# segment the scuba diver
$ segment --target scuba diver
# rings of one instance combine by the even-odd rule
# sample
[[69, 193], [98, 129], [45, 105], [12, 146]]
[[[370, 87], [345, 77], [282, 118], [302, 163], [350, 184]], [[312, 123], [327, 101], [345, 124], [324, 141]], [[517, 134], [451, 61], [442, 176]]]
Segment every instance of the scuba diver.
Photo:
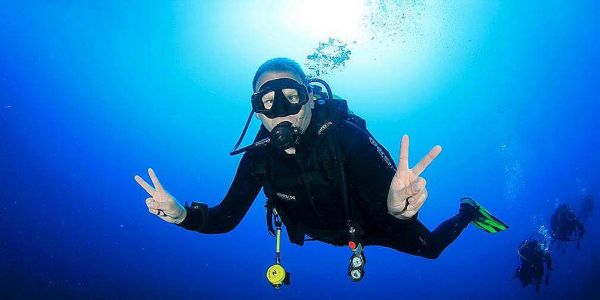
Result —
[[580, 249], [580, 241], [585, 232], [585, 228], [575, 213], [568, 204], [561, 204], [555, 211], [551, 218], [550, 227], [551, 225], [551, 235], [554, 243], [556, 241], [562, 242], [577, 241], [577, 249]]
[[582, 199], [580, 215], [581, 223], [585, 223], [589, 217], [590, 217], [593, 212], [594, 208], [594, 199], [593, 195], [587, 195]]
[[530, 284], [535, 286], [537, 291], [540, 291], [540, 286], [544, 277], [544, 262], [549, 273], [546, 273], [545, 284], [549, 285], [550, 272], [553, 270], [553, 266], [551, 257], [549, 251], [545, 250], [541, 242], [536, 239], [530, 239], [522, 242], [517, 252], [520, 258], [521, 265], [517, 268], [513, 279], [518, 277], [522, 284], [523, 288]]
[[[285, 274], [279, 263], [279, 246], [281, 225], [285, 225], [289, 239], [293, 243], [300, 245], [309, 240], [316, 240], [336, 246], [348, 245], [352, 253], [347, 274], [354, 282], [363, 278], [365, 265], [364, 246], [379, 245], [414, 255], [435, 259], [470, 223], [492, 234], [509, 228], [472, 199], [462, 198], [458, 213], [430, 232], [417, 218], [418, 213], [428, 196], [425, 179], [421, 175], [442, 150], [440, 146], [435, 146], [414, 168], [409, 168], [409, 137], [404, 135], [401, 142], [399, 163], [397, 167], [387, 150], [367, 131], [365, 121], [349, 111], [345, 101], [334, 97], [330, 87], [321, 79], [308, 79], [298, 63], [288, 58], [275, 58], [264, 63], [257, 70], [252, 83], [254, 93], [251, 98], [252, 108], [244, 129], [231, 154], [244, 153], [230, 188], [223, 200], [213, 208], [198, 202], [183, 206], [163, 188], [153, 170], [147, 170], [154, 187], [136, 175], [135, 180], [150, 196], [146, 201], [149, 212], [168, 222], [187, 229], [207, 234], [227, 233], [239, 224], [262, 188], [267, 199], [267, 226], [271, 234], [277, 237], [276, 269], [269, 269], [267, 276], [276, 276], [279, 280], [270, 281], [274, 287], [280, 286]], [[254, 113], [262, 124], [251, 145], [238, 149]]]

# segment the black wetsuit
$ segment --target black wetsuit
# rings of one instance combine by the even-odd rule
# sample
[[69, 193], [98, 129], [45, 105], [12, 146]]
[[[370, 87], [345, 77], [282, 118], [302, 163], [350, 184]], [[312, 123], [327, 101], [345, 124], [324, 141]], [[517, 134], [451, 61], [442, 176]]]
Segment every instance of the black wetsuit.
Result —
[[[519, 250], [519, 252], [521, 263], [520, 267], [516, 269], [515, 277], [519, 277], [523, 287], [525, 287], [529, 284], [533, 284], [538, 292], [544, 276], [544, 262], [547, 268], [550, 272], [553, 268], [552, 261], [550, 254], [542, 249], [541, 244], [535, 240], [531, 240], [523, 243]], [[549, 283], [549, 272], [546, 281], [547, 286]]]
[[551, 230], [552, 236], [555, 240], [564, 241], [568, 241], [579, 240], [585, 234], [585, 229], [583, 225], [572, 209], [568, 205], [564, 204], [557, 208], [551, 218]]
[[[203, 204], [195, 203], [190, 207], [186, 207], [188, 217], [178, 226], [208, 234], [225, 233], [236, 227], [244, 216], [262, 187], [266, 196], [273, 201], [286, 226], [291, 242], [303, 245], [305, 234], [315, 239], [335, 245], [344, 245], [348, 243], [347, 220], [340, 181], [341, 169], [335, 160], [336, 153], [341, 154], [348, 198], [353, 207], [354, 217], [362, 228], [362, 245], [377, 245], [389, 247], [404, 252], [429, 258], [436, 258], [462, 231], [474, 217], [474, 213], [462, 210], [455, 216], [444, 222], [431, 233], [415, 216], [408, 220], [401, 220], [389, 214], [387, 208], [387, 196], [396, 167], [388, 152], [364, 129], [347, 120], [346, 116], [331, 112], [333, 103], [320, 104], [316, 103], [309, 127], [302, 135], [296, 148], [296, 154], [290, 154], [267, 147], [263, 149], [246, 152], [242, 158], [230, 189], [220, 204], [210, 208]], [[262, 125], [255, 141], [268, 136], [267, 130]], [[256, 176], [262, 172], [268, 176]]]

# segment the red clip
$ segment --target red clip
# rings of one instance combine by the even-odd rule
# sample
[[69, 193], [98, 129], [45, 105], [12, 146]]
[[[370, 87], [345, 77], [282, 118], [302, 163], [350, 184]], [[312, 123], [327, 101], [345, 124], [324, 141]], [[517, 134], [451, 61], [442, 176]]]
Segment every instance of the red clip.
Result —
[[348, 244], [351, 249], [354, 250], [356, 247], [356, 243], [352, 241], [351, 240]]

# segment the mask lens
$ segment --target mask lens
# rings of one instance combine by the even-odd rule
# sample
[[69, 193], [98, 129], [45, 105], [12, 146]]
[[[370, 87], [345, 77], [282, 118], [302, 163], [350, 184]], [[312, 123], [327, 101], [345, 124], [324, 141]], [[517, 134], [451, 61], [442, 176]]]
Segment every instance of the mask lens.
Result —
[[298, 104], [300, 101], [300, 95], [298, 90], [294, 88], [286, 88], [282, 89], [282, 92], [289, 103], [294, 104]]
[[264, 109], [269, 110], [272, 108], [275, 96], [275, 92], [274, 91], [270, 91], [262, 96], [262, 102]]

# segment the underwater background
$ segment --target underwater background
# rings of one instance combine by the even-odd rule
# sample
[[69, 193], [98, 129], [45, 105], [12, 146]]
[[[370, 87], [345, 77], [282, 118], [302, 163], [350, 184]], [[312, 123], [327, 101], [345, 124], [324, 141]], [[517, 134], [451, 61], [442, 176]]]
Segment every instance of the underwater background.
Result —
[[[570, 244], [552, 252], [555, 268], [549, 286], [523, 288], [512, 278], [519, 261], [516, 251], [521, 242], [547, 228], [552, 211], [561, 203], [570, 203], [577, 211], [582, 197], [599, 192], [600, 33], [598, 1], [274, 1], [214, 1], [0, 1], [0, 299], [336, 299], [343, 297], [378, 299], [600, 299], [600, 217], [596, 211], [588, 220], [580, 251]], [[257, 67], [267, 59], [283, 56], [297, 60], [309, 73], [327, 80], [336, 94], [347, 100], [352, 111], [367, 120], [369, 130], [397, 161], [401, 136], [411, 135], [411, 166], [437, 143], [445, 149], [425, 172], [429, 197], [418, 216], [430, 230], [457, 212], [460, 197], [472, 196], [511, 227], [493, 236], [471, 226], [435, 261], [380, 247], [366, 247], [366, 276], [357, 284], [347, 279], [348, 249], [310, 241], [302, 247], [290, 244], [285, 233], [282, 245], [282, 264], [291, 274], [291, 285], [275, 291], [266, 280], [265, 271], [274, 261], [275, 242], [265, 228], [264, 194], [260, 194], [239, 226], [227, 235], [203, 235], [166, 223], [147, 212], [144, 192], [132, 178], [137, 174], [148, 180], [147, 167], [152, 167], [166, 189], [181, 202], [198, 201], [217, 206], [227, 192], [241, 156], [228, 156], [250, 110], [251, 81]], [[253, 120], [245, 145], [258, 129], [259, 120]]]

